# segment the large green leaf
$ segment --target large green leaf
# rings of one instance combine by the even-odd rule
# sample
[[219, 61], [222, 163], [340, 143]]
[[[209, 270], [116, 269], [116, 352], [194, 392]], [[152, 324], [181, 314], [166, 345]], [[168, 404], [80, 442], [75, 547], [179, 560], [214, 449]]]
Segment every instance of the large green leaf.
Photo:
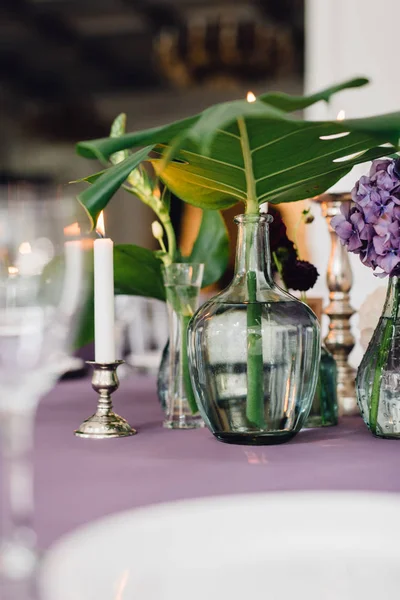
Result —
[[[118, 164], [111, 167], [100, 174], [95, 174], [87, 179], [94, 182], [89, 187], [78, 195], [78, 199], [87, 212], [93, 229], [100, 213], [105, 207], [110, 199], [122, 185], [132, 171], [143, 161], [147, 158], [152, 148], [151, 146], [142, 149], [131, 155]], [[110, 138], [114, 140], [120, 138]]]
[[229, 257], [229, 238], [225, 223], [223, 218], [219, 211], [203, 210], [201, 226], [190, 256], [186, 261], [194, 263], [204, 263], [205, 266], [202, 285], [205, 287], [219, 280], [222, 276], [227, 268]]
[[[248, 203], [248, 210], [256, 212], [258, 204], [268, 201], [274, 203], [295, 201], [322, 193], [351, 170], [356, 164], [392, 153], [397, 149], [400, 132], [400, 113], [355, 120], [312, 122], [296, 118], [286, 111], [304, 107], [322, 99], [327, 101], [334, 92], [362, 85], [366, 80], [353, 80], [305, 98], [274, 94], [266, 95], [252, 104], [243, 100], [215, 105], [197, 116], [159, 128], [118, 137], [119, 147], [111, 146], [103, 140], [78, 145], [79, 152], [90, 152], [94, 156], [145, 143], [156, 144], [157, 155], [151, 159], [157, 172], [172, 192], [185, 201], [204, 208], [223, 209], [242, 201]], [[110, 189], [98, 187], [99, 204], [110, 198]], [[163, 152], [168, 154], [172, 161], [166, 162]], [[381, 147], [385, 143], [390, 143], [389, 147]]]
[[165, 290], [161, 270], [161, 261], [155, 257], [153, 252], [145, 248], [134, 245], [123, 244], [115, 246], [114, 251], [114, 282], [116, 294], [138, 295], [161, 300], [165, 300]]
[[84, 307], [81, 314], [77, 331], [77, 335], [74, 344], [75, 349], [79, 349], [91, 343], [94, 339], [94, 296], [93, 283], [91, 289]]
[[[187, 160], [180, 162], [173, 161], [163, 168], [162, 159], [152, 159], [155, 169], [174, 194], [186, 201], [202, 208], [225, 209], [241, 201], [257, 203], [270, 202], [275, 203], [295, 201], [315, 196], [325, 191], [350, 171], [354, 165], [392, 153], [397, 147], [383, 148], [376, 144], [386, 142], [389, 138], [383, 135], [369, 135], [362, 133], [351, 133], [345, 137], [321, 141], [320, 137], [341, 131], [335, 124], [294, 122], [285, 127], [281, 122], [277, 128], [271, 120], [269, 129], [264, 120], [243, 120], [245, 135], [225, 137], [222, 131], [216, 134], [210, 152], [203, 154], [189, 143], [179, 153], [179, 158]], [[360, 153], [342, 162], [334, 162], [355, 152]], [[265, 131], [261, 140], [257, 134]]]

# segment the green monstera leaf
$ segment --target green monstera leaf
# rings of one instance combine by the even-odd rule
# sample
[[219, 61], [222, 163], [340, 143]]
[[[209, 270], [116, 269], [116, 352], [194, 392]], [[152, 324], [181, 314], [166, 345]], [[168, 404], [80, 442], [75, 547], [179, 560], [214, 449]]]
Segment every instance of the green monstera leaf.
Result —
[[114, 249], [114, 279], [115, 293], [123, 295], [135, 295], [144, 296], [161, 300], [165, 300], [165, 290], [161, 270], [162, 263], [154, 254], [151, 250], [134, 245], [125, 244], [123, 245], [116, 245]]
[[[257, 212], [259, 203], [268, 202], [277, 203], [295, 201], [322, 193], [351, 170], [354, 165], [393, 153], [397, 149], [400, 135], [400, 113], [355, 120], [313, 122], [294, 117], [291, 113], [321, 100], [328, 101], [331, 96], [339, 91], [364, 85], [368, 80], [356, 79], [332, 87], [310, 96], [302, 97], [276, 93], [262, 95], [253, 103], [242, 100], [218, 104], [193, 117], [164, 126], [117, 137], [78, 143], [77, 151], [86, 157], [107, 159], [113, 153], [142, 145], [155, 145], [156, 154], [149, 157], [158, 174], [174, 194], [185, 201], [205, 209], [223, 209], [244, 201], [249, 212]], [[102, 202], [110, 191], [98, 189], [98, 201]]]

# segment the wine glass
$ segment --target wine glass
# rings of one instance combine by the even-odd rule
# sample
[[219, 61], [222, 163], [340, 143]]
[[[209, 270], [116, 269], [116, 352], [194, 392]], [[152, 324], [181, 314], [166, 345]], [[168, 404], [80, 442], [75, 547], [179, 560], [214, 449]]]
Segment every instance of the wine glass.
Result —
[[33, 505], [32, 465], [31, 460], [35, 414], [40, 398], [52, 388], [62, 373], [63, 358], [71, 351], [79, 321], [79, 311], [85, 301], [86, 285], [87, 244], [80, 237], [76, 201], [64, 199], [50, 190], [19, 185], [0, 190], [0, 430], [3, 470], [2, 497], [8, 515], [3, 515], [3, 529], [0, 533], [0, 579], [9, 581], [26, 580], [34, 573], [37, 561], [35, 533], [32, 525]]

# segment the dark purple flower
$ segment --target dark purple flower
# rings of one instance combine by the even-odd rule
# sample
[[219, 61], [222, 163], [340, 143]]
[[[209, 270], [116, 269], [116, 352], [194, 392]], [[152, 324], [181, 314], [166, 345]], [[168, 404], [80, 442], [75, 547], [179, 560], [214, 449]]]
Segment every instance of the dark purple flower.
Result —
[[353, 207], [350, 202], [341, 205], [341, 214], [334, 217], [331, 221], [331, 225], [339, 237], [343, 245], [347, 246], [348, 250], [359, 255], [361, 262], [375, 270], [378, 266], [384, 274], [375, 273], [380, 276], [400, 272], [400, 158], [395, 160], [391, 159], [381, 159], [373, 161], [368, 175], [363, 176], [356, 183], [352, 191]]
[[315, 285], [319, 275], [317, 270], [314, 265], [306, 261], [298, 260], [293, 262], [289, 261], [283, 265], [283, 279], [287, 287], [287, 288], [300, 291], [307, 291]]
[[277, 210], [270, 206], [269, 213], [273, 216], [273, 220], [269, 226], [269, 232], [270, 246], [271, 252], [275, 252], [280, 246], [285, 246], [288, 240], [286, 231], [286, 227], [278, 210]]

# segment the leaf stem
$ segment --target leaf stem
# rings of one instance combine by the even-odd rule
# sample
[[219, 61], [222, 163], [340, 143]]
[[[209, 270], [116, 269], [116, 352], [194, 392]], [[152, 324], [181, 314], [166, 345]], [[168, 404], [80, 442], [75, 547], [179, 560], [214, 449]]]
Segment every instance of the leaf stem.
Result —
[[170, 216], [167, 212], [162, 209], [158, 214], [156, 213], [160, 220], [163, 226], [167, 236], [168, 244], [168, 254], [170, 258], [171, 262], [174, 262], [176, 253], [176, 239], [175, 232], [173, 228]]
[[256, 184], [254, 176], [251, 151], [247, 129], [244, 119], [242, 117], [237, 119], [238, 126], [240, 134], [240, 140], [244, 163], [247, 193], [246, 208], [246, 214], [258, 214], [259, 212], [256, 189]]
[[168, 244], [168, 253], [167, 263], [170, 264], [175, 260], [177, 246], [175, 232], [173, 228], [169, 213], [162, 201], [152, 192], [150, 193], [146, 190], [141, 189], [135, 186], [130, 186], [124, 185], [124, 189], [135, 195], [154, 212], [160, 221], [166, 233]]
[[[261, 315], [261, 306], [257, 301], [257, 274], [251, 264], [253, 245], [254, 224], [250, 223], [246, 225], [246, 233], [245, 249], [246, 257], [246, 274], [248, 298], [247, 313], [247, 394], [246, 415], [251, 424], [259, 428], [265, 427], [264, 410], [262, 340]], [[247, 193], [246, 214], [251, 215], [258, 215], [259, 211], [249, 138], [244, 118], [238, 118], [237, 121], [240, 134], [240, 140], [244, 163]]]

